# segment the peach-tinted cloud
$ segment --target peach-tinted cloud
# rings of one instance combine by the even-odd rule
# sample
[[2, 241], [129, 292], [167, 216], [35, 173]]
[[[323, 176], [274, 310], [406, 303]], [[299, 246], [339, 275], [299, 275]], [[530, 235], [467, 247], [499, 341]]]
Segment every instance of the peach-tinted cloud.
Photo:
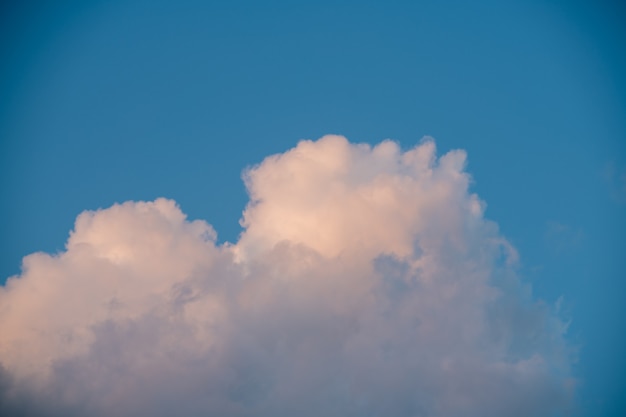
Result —
[[204, 221], [189, 221], [173, 201], [130, 202], [79, 215], [64, 252], [54, 255], [35, 253], [24, 258], [23, 272], [0, 289], [0, 409], [34, 415], [150, 416], [171, 415], [270, 416], [528, 416], [552, 415], [568, 406], [573, 386], [570, 369], [571, 353], [563, 338], [566, 326], [547, 304], [534, 300], [530, 290], [515, 274], [516, 250], [499, 234], [497, 226], [483, 217], [485, 204], [469, 191], [464, 151], [452, 151], [437, 159], [433, 140], [426, 140], [406, 153], [390, 140], [377, 145], [351, 144], [341, 136], [327, 136], [317, 141], [303, 141], [287, 152], [269, 157], [243, 174], [251, 198], [241, 221], [245, 229], [237, 243], [216, 245], [214, 229]]

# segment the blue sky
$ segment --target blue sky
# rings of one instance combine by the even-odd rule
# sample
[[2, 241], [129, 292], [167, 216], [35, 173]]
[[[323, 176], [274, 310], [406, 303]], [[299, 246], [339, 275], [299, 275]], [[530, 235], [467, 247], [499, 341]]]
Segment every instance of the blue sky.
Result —
[[20, 272], [21, 257], [37, 251], [61, 252], [78, 213], [130, 200], [174, 199], [191, 219], [205, 219], [216, 229], [219, 241], [235, 242], [241, 230], [238, 222], [248, 199], [241, 177], [242, 169], [295, 146], [298, 141], [338, 133], [353, 142], [377, 143], [390, 137], [409, 150], [425, 135], [434, 137], [440, 154], [459, 148], [467, 151], [473, 190], [487, 203], [486, 217], [494, 221], [520, 254], [520, 276], [533, 287], [535, 296], [553, 304], [561, 295], [563, 314], [571, 319], [567, 338], [581, 350], [574, 374], [582, 380], [577, 396], [585, 415], [620, 415], [625, 383], [626, 315], [624, 309], [626, 178], [626, 13], [616, 2], [479, 1], [475, 2], [234, 2], [92, 1], [3, 5], [0, 28], [0, 90], [1, 244], [0, 274], [3, 280]]

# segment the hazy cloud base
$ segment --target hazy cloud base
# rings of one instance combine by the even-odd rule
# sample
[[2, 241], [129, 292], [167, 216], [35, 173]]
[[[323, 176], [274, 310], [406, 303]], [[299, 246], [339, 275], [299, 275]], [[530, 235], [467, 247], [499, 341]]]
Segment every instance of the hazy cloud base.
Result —
[[469, 192], [464, 151], [452, 151], [437, 159], [433, 140], [426, 140], [406, 153], [390, 140], [374, 146], [351, 144], [343, 137], [329, 135], [317, 141], [303, 141], [286, 153], [271, 156], [243, 174], [251, 198], [241, 221], [245, 229], [237, 243], [216, 245], [214, 229], [204, 221], [188, 221], [175, 202], [161, 198], [153, 202], [130, 202], [80, 214], [62, 254], [35, 253], [24, 258], [23, 271], [0, 289], [0, 415], [67, 416], [430, 416], [552, 416], [567, 410], [572, 395], [571, 354], [563, 337], [566, 327], [552, 307], [534, 299], [515, 274], [516, 252], [499, 233], [496, 225], [483, 217], [484, 203]]

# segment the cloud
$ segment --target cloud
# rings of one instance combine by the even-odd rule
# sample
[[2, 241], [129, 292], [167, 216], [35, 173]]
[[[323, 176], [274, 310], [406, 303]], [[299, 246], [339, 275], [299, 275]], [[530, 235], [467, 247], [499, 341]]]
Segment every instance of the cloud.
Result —
[[14, 415], [55, 416], [295, 416], [547, 416], [563, 411], [570, 405], [574, 381], [571, 375], [571, 352], [564, 339], [565, 325], [549, 305], [534, 299], [530, 290], [516, 275], [514, 250], [499, 233], [497, 225], [483, 217], [485, 204], [467, 189], [471, 178], [464, 170], [466, 155], [458, 149], [437, 158], [433, 141], [428, 139], [405, 153], [391, 140], [376, 145], [352, 144], [341, 136], [326, 136], [317, 141], [303, 141], [290, 151], [269, 157], [243, 174], [251, 199], [241, 218], [244, 229], [237, 243], [216, 244], [216, 233], [206, 221], [189, 221], [174, 201], [130, 202], [80, 214], [62, 254], [35, 253], [24, 258], [22, 275], [10, 278], [0, 292], [0, 411]]
[[569, 225], [554, 221], [548, 221], [546, 224], [546, 230], [544, 236], [545, 242], [552, 251], [556, 254], [563, 254], [574, 251], [579, 248], [584, 238], [584, 231], [580, 228], [575, 228]]
[[603, 177], [608, 185], [611, 198], [618, 203], [626, 203], [626, 166], [620, 166], [616, 161], [610, 161], [605, 166], [603, 173]]

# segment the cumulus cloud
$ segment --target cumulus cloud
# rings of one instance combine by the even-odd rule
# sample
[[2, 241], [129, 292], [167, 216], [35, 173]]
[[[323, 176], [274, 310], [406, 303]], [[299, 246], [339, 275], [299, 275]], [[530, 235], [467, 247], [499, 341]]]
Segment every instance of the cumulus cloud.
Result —
[[284, 154], [273, 155], [243, 173], [250, 199], [242, 218], [243, 231], [237, 243], [216, 244], [216, 232], [204, 220], [189, 221], [173, 200], [161, 199], [151, 202], [129, 202], [79, 215], [62, 254], [35, 253], [24, 258], [22, 272], [0, 288], [0, 409], [5, 415], [124, 416], [429, 416], [553, 416], [565, 411], [572, 397], [571, 354], [563, 335], [566, 327], [550, 306], [537, 300], [516, 275], [516, 250], [500, 235], [496, 224], [484, 218], [485, 204], [469, 190], [470, 177], [465, 171], [466, 154], [458, 149], [437, 158], [433, 141], [428, 139], [407, 152], [388, 140], [377, 145], [351, 144], [341, 136], [326, 136], [317, 141], [303, 141]]

